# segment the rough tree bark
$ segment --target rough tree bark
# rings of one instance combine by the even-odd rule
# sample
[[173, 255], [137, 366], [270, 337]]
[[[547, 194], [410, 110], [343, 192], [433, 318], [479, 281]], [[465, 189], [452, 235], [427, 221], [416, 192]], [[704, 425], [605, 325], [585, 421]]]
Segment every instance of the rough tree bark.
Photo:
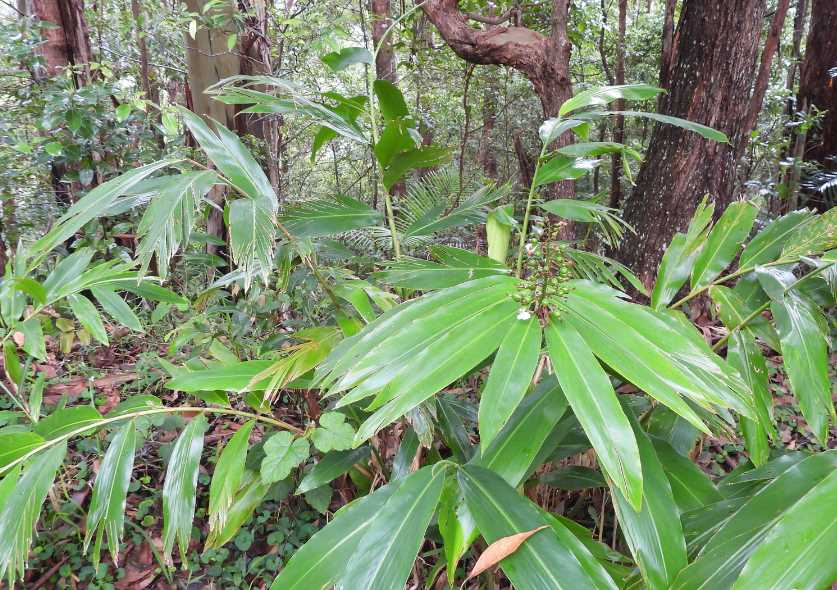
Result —
[[[664, 15], [661, 53], [660, 64], [659, 87], [666, 89], [670, 88], [671, 69], [674, 61], [675, 41], [675, 34], [674, 17], [678, 0], [666, 0]], [[658, 106], [662, 98], [658, 99]]]
[[496, 155], [492, 145], [491, 140], [497, 117], [497, 73], [493, 67], [483, 82], [483, 99], [481, 108], [482, 120], [482, 126], [476, 158], [477, 162], [481, 165], [486, 177], [492, 180], [498, 180], [498, 171]]
[[384, 38], [386, 31], [392, 23], [390, 15], [390, 0], [370, 0], [370, 12], [371, 18], [373, 46], [377, 49], [380, 45], [375, 62], [376, 78], [396, 83], [396, 72], [391, 33]]
[[834, 69], [837, 65], [837, 5], [834, 0], [812, 0], [810, 27], [806, 45], [806, 54], [800, 70], [799, 104], [826, 112], [818, 127], [808, 132], [805, 159], [818, 162], [828, 169], [837, 170], [837, 73]]
[[727, 134], [730, 142], [725, 144], [707, 140], [694, 133], [668, 125], [655, 126], [646, 156], [637, 178], [637, 185], [625, 204], [624, 218], [636, 229], [636, 235], [628, 235], [619, 248], [618, 258], [634, 270], [645, 284], [650, 286], [663, 251], [675, 232], [685, 228], [698, 202], [708, 193], [721, 211], [732, 201], [737, 147], [745, 131], [743, 125], [748, 105], [766, 0], [686, 0], [681, 18], [670, 92], [662, 101], [662, 112], [708, 125]]
[[40, 50], [45, 62], [45, 71], [38, 74], [46, 77], [52, 77], [61, 73], [68, 67], [73, 67], [76, 87], [80, 87], [90, 82], [92, 78], [90, 69], [91, 51], [88, 27], [84, 18], [84, 0], [25, 0], [25, 13], [37, 16], [40, 20], [52, 23], [57, 26], [41, 29], [45, 41]]
[[796, 82], [796, 76], [801, 58], [801, 43], [805, 27], [805, 20], [807, 8], [807, 0], [797, 0], [794, 17], [792, 43], [791, 46], [791, 62], [787, 74], [786, 88], [790, 91], [794, 89]]

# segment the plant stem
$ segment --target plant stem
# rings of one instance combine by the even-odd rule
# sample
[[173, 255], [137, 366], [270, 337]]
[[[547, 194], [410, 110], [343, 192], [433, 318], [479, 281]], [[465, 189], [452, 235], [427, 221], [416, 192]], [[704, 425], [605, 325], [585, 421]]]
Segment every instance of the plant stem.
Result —
[[[713, 345], [712, 350], [716, 351], [722, 348], [733, 334], [758, 316], [768, 308], [772, 301], [768, 300], [743, 319], [737, 325], [730, 329], [726, 335]], [[783, 294], [786, 294], [803, 282], [819, 274], [835, 264], [826, 264], [804, 275], [785, 288]]]
[[518, 253], [515, 273], [517, 278], [521, 278], [522, 270], [523, 257], [531, 208], [536, 188], [536, 181], [539, 169], [547, 148], [547, 144], [544, 144], [538, 157], [533, 174], [529, 189], [522, 227], [521, 227]]
[[37, 447], [0, 468], [0, 477], [17, 465], [22, 463], [31, 457], [40, 452], [68, 440], [73, 437], [112, 423], [145, 416], [164, 414], [194, 412], [201, 412], [240, 416], [259, 421], [290, 431], [298, 435], [304, 434], [304, 430], [280, 420], [244, 411], [227, 408], [183, 406], [165, 407], [140, 410], [111, 417], [106, 417], [96, 422], [76, 429], [44, 442]]
[[692, 291], [682, 298], [668, 306], [670, 309], [674, 309], [684, 304], [713, 287], [743, 275], [754, 271], [758, 266], [769, 267], [781, 265], [790, 263], [795, 261], [783, 260], [779, 260], [761, 265], [755, 265], [742, 268], [735, 271], [727, 275], [723, 276], [700, 288]]

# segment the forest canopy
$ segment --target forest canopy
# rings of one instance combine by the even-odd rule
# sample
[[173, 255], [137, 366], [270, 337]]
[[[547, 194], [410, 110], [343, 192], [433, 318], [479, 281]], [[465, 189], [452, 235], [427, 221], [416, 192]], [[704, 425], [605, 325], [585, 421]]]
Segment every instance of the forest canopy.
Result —
[[282, 590], [827, 589], [837, 582], [837, 352], [837, 4], [832, 0], [399, 0], [0, 0], [0, 589], [243, 589]]

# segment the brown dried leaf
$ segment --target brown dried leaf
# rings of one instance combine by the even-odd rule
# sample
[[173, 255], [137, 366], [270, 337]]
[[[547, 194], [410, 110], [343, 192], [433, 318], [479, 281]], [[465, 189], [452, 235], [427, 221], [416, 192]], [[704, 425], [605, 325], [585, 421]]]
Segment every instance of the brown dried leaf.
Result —
[[475, 577], [498, 563], [518, 550], [523, 543], [530, 537], [540, 531], [549, 527], [545, 525], [535, 529], [500, 538], [489, 545], [487, 549], [482, 553], [468, 576], [468, 579]]

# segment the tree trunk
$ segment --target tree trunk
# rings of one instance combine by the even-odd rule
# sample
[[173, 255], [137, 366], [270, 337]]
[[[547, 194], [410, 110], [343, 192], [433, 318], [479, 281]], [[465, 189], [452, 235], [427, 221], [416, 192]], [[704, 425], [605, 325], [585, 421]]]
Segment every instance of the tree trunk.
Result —
[[814, 108], [820, 111], [826, 111], [817, 128], [813, 128], [808, 132], [805, 159], [818, 162], [829, 170], [837, 170], [837, 75], [833, 74], [837, 62], [837, 5], [833, 0], [812, 0], [810, 28], [806, 46], [806, 55], [800, 71], [799, 103], [807, 105], [809, 111]]
[[394, 84], [396, 80], [396, 72], [391, 32], [384, 39], [384, 35], [392, 22], [390, 15], [390, 0], [370, 0], [370, 6], [373, 46], [378, 49], [375, 64], [377, 78], [389, 81]]
[[498, 177], [498, 172], [496, 155], [493, 149], [491, 140], [497, 117], [497, 96], [498, 92], [497, 85], [496, 68], [491, 68], [483, 84], [483, 99], [481, 108], [482, 120], [482, 126], [476, 159], [482, 168], [485, 176], [490, 179], [496, 181]]
[[662, 112], [708, 125], [727, 134], [730, 143], [717, 143], [677, 127], [659, 124], [655, 126], [646, 156], [637, 178], [637, 185], [626, 203], [624, 217], [636, 230], [636, 235], [629, 234], [622, 243], [617, 257], [636, 272], [645, 285], [650, 286], [663, 251], [675, 233], [685, 228], [698, 202], [708, 193], [714, 200], [717, 211], [721, 211], [732, 201], [736, 162], [736, 149], [745, 131], [743, 123], [746, 115], [766, 0], [742, 0], [738, 2], [723, 0], [686, 0], [678, 32], [679, 37], [669, 94], [662, 101]]
[[[618, 28], [617, 51], [615, 71], [615, 84], [620, 85], [625, 84], [625, 44], [626, 30], [627, 0], [619, 0], [618, 7]], [[617, 152], [612, 155], [611, 176], [610, 207], [618, 208], [622, 199], [621, 190], [621, 174], [622, 160], [621, 155]], [[617, 143], [624, 143], [625, 118], [620, 115], [615, 117], [613, 140]], [[614, 109], [621, 112], [625, 108], [624, 100], [620, 99], [615, 102]]]
[[41, 53], [44, 57], [45, 67], [44, 77], [52, 77], [61, 73], [68, 67], [74, 67], [74, 78], [77, 89], [90, 82], [92, 78], [90, 69], [91, 51], [88, 28], [84, 16], [84, 0], [26, 0], [26, 13], [37, 16], [40, 20], [53, 23], [55, 27], [44, 28], [42, 31], [45, 41], [41, 47]]
[[[225, 78], [239, 73], [239, 57], [228, 50], [227, 37], [234, 32], [230, 17], [226, 26], [208, 30], [204, 27], [199, 27], [194, 39], [188, 32], [184, 32], [188, 72], [187, 79], [191, 110], [207, 120], [210, 125], [215, 121], [231, 129], [236, 129], [234, 105], [226, 105], [209, 97], [204, 90]], [[207, 233], [221, 239], [225, 236], [223, 214], [213, 206], [210, 211], [207, 221]], [[223, 210], [225, 193], [222, 187], [216, 186], [207, 194], [210, 200]], [[208, 0], [187, 0], [186, 4], [189, 11], [203, 14], [203, 8]], [[214, 13], [227, 12], [231, 18], [236, 8], [230, 1], [210, 10], [210, 14]], [[206, 249], [211, 253], [217, 253], [217, 246], [209, 244]]]
[[806, 12], [807, 8], [807, 0], [797, 0], [794, 17], [791, 57], [791, 62], [788, 69], [786, 87], [789, 91], [793, 90], [796, 83], [796, 75], [801, 57], [801, 41], [804, 33]]

